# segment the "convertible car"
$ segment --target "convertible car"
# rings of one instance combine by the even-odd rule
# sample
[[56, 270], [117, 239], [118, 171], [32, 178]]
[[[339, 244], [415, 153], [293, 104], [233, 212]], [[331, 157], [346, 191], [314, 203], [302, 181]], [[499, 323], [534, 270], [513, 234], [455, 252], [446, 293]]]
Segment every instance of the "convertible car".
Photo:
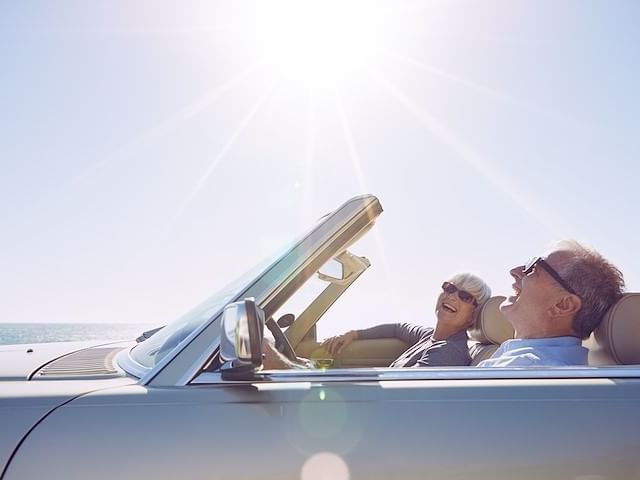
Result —
[[[374, 224], [383, 209], [377, 198], [368, 194], [350, 200], [318, 221], [315, 226], [264, 264], [258, 266], [173, 323], [124, 343], [14, 345], [0, 348], [0, 476], [2, 480], [52, 479], [68, 480], [103, 479], [376, 479], [403, 478], [511, 480], [515, 479], [630, 480], [640, 476], [640, 294], [626, 294], [609, 312], [588, 343], [591, 365], [571, 368], [383, 368], [407, 346], [392, 340], [356, 340], [336, 358], [328, 359], [316, 337], [316, 324], [371, 264], [349, 250]], [[475, 365], [514, 333], [498, 312], [499, 296], [486, 303], [470, 332], [469, 348]], [[271, 370], [262, 369], [263, 334], [270, 332], [283, 355], [308, 357], [318, 368]], [[295, 316], [289, 308], [294, 297], [312, 279], [324, 285]], [[338, 262], [340, 274], [320, 272], [327, 262]]]

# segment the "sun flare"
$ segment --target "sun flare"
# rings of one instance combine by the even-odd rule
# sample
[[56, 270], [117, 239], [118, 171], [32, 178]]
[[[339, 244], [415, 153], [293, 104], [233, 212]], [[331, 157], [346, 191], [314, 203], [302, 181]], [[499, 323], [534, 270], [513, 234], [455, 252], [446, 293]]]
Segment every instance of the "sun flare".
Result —
[[261, 45], [277, 67], [288, 74], [300, 75], [313, 82], [331, 80], [346, 75], [355, 70], [360, 62], [369, 60], [380, 46], [380, 18], [363, 3], [356, 2], [321, 1], [315, 0], [287, 0], [273, 4], [262, 24], [262, 38], [265, 43]]

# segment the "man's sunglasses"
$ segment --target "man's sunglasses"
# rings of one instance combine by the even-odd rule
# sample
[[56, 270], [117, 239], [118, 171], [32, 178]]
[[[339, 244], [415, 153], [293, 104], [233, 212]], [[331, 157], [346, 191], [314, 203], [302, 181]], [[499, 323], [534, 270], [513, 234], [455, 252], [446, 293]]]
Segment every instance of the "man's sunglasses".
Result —
[[538, 265], [545, 269], [554, 279], [558, 283], [566, 290], [572, 294], [577, 295], [574, 289], [566, 283], [554, 268], [549, 265], [542, 257], [534, 257], [524, 266], [522, 271], [523, 275], [528, 275], [535, 270]]
[[464, 290], [460, 290], [455, 284], [449, 282], [445, 282], [442, 284], [442, 288], [445, 293], [452, 294], [457, 292], [459, 299], [464, 302], [476, 306], [478, 305], [477, 301], [473, 295], [468, 292]]

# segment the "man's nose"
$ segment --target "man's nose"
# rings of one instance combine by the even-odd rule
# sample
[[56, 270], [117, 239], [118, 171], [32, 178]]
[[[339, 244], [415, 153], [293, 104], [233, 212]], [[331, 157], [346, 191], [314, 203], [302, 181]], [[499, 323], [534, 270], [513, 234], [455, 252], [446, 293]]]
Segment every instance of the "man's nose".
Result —
[[523, 276], [523, 266], [521, 265], [519, 266], [513, 267], [510, 271], [511, 276], [512, 276], [517, 280], [521, 279]]

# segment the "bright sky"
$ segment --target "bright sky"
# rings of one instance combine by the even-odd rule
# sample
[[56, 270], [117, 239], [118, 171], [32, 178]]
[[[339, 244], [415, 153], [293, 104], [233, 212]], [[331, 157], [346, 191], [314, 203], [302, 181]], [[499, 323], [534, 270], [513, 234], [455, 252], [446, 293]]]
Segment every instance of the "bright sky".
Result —
[[485, 277], [498, 295], [510, 292], [509, 268], [541, 252], [554, 240], [571, 237], [589, 243], [622, 268], [630, 290], [640, 291], [638, 204], [640, 114], [640, 2], [575, 0], [323, 1], [136, 1], [1, 2], [0, 11], [0, 322], [169, 322], [280, 247], [316, 219], [357, 193], [377, 194], [385, 210], [373, 232], [352, 250], [374, 264], [339, 302], [321, 334], [401, 319], [433, 324], [433, 303], [443, 278], [466, 269]]

